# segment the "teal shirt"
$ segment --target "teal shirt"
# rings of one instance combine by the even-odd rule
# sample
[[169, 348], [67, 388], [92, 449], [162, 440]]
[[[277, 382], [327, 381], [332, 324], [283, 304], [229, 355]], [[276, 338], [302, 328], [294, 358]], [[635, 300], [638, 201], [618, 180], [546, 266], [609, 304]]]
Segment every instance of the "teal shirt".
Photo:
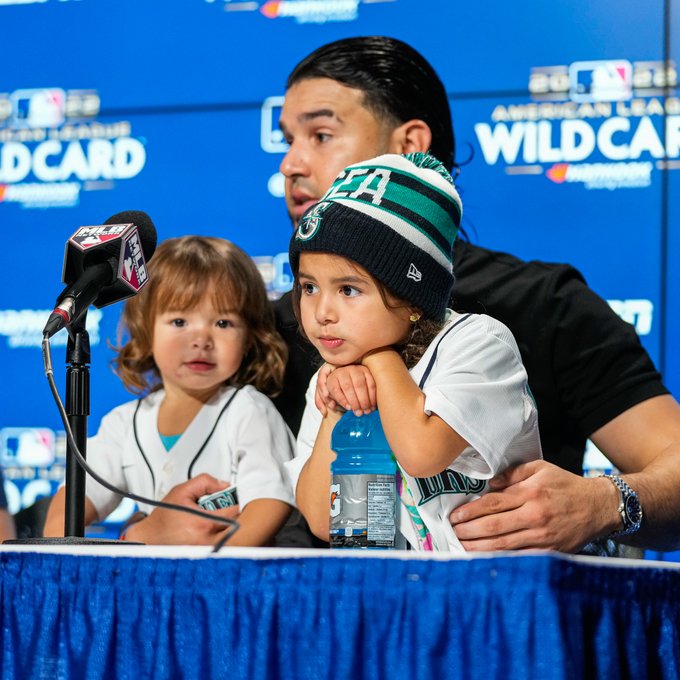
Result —
[[164, 436], [159, 433], [160, 438], [166, 450], [166, 451], [170, 451], [173, 446], [175, 445], [182, 435], [181, 433], [177, 435]]

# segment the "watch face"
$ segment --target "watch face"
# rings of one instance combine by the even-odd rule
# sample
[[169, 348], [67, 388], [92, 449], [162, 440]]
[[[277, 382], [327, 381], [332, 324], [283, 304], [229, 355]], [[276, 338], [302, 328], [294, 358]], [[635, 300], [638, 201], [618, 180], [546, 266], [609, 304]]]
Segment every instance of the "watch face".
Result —
[[628, 495], [625, 500], [624, 509], [629, 522], [632, 527], [640, 524], [642, 517], [642, 510], [637, 495]]

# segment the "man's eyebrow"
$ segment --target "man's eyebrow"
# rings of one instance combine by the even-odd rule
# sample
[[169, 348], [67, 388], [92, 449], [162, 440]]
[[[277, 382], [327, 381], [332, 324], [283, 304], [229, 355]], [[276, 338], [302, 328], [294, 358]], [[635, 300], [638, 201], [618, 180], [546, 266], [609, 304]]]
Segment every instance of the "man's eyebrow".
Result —
[[[302, 123], [306, 123], [319, 118], [333, 118], [341, 122], [343, 122], [332, 109], [324, 108], [325, 109], [320, 109], [302, 113], [297, 118], [298, 122]], [[280, 121], [279, 128], [285, 131], [286, 129], [285, 123]]]
[[298, 120], [301, 122], [307, 122], [313, 120], [317, 118], [324, 117], [337, 118], [336, 113], [331, 109], [325, 108], [303, 113], [298, 116]]

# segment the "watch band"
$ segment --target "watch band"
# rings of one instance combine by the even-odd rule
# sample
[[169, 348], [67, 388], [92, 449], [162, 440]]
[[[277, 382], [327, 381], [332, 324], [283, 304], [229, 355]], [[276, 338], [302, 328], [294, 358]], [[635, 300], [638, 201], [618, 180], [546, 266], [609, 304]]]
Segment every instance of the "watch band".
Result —
[[622, 519], [623, 529], [612, 532], [608, 538], [615, 538], [631, 534], [640, 529], [643, 515], [643, 511], [637, 494], [619, 475], [603, 474], [599, 477], [604, 477], [610, 480], [618, 490], [620, 499], [619, 505], [617, 509]]

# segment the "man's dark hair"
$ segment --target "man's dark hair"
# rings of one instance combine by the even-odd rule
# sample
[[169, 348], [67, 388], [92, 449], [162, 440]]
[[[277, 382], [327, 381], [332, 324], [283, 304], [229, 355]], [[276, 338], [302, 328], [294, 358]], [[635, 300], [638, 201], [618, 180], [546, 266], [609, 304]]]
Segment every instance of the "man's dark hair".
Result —
[[430, 127], [432, 134], [432, 144], [430, 152], [451, 171], [455, 165], [455, 141], [448, 98], [444, 86], [429, 62], [414, 49], [402, 41], [390, 37], [372, 36], [342, 39], [320, 47], [305, 58], [294, 69], [287, 80], [286, 89], [302, 80], [314, 78], [328, 78], [362, 91], [364, 96], [364, 105], [378, 118], [398, 125], [412, 119], [421, 119]]

